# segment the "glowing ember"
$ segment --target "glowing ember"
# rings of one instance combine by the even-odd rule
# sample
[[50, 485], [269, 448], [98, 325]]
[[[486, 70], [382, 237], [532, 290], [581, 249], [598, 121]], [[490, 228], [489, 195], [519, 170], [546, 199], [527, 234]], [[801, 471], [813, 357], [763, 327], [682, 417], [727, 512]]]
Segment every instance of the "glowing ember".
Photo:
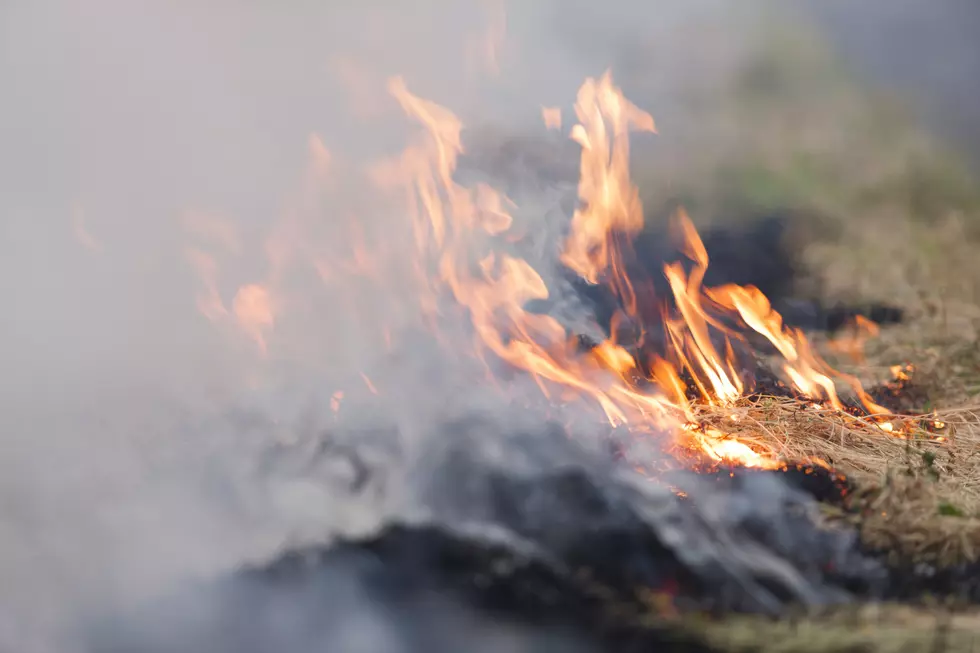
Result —
[[692, 443], [697, 445], [697, 450], [706, 455], [713, 461], [752, 467], [775, 469], [784, 466], [770, 455], [763, 455], [731, 436], [717, 429], [708, 427], [704, 428], [694, 424], [687, 424], [684, 429], [685, 433], [690, 434]]
[[890, 368], [890, 371], [893, 377], [897, 381], [907, 381], [911, 379], [910, 375], [913, 370], [912, 365], [900, 366], [902, 365], [895, 365]]

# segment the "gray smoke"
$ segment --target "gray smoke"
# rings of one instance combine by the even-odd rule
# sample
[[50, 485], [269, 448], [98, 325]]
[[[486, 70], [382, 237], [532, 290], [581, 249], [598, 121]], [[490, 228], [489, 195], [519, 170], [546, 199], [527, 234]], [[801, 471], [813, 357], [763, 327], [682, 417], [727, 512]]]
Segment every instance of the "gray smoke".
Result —
[[[304, 453], [332, 419], [328, 401], [337, 389], [347, 390], [352, 436], [395, 422], [408, 434], [395, 443], [377, 435], [368, 450], [381, 461], [412, 453], [442, 406], [483, 402], [466, 391], [470, 373], [414, 348], [394, 365], [364, 333], [389, 317], [406, 289], [392, 286], [390, 295], [359, 295], [341, 310], [328, 300], [276, 328], [284, 347], [260, 364], [248, 339], [207, 322], [194, 305], [201, 284], [185, 253], [196, 242], [185, 226], [200, 215], [234, 225], [237, 239], [221, 253], [220, 293], [228, 304], [237, 286], [262, 281], [269, 271], [262, 242], [286, 214], [301, 214], [330, 236], [353, 209], [365, 209], [359, 219], [381, 230], [403, 218], [362, 200], [367, 190], [345, 183], [329, 202], [296, 210], [312, 132], [337, 156], [360, 164], [402, 147], [408, 124], [383, 91], [387, 76], [402, 74], [412, 91], [453, 108], [466, 123], [522, 137], [540, 124], [540, 105], [569, 105], [582, 78], [612, 66], [630, 99], [655, 114], [664, 135], [685, 128], [692, 91], [721, 84], [757, 36], [759, 8], [721, 0], [652, 3], [518, 3], [509, 6], [506, 38], [500, 43], [496, 77], [483, 54], [494, 7], [447, 2], [281, 3], [10, 0], [0, 5], [0, 81], [4, 90], [0, 156], [0, 285], [5, 317], [0, 322], [0, 527], [0, 649], [69, 652], [79, 645], [66, 634], [87, 615], [153, 599], [177, 587], [271, 558], [293, 544], [370, 531], [400, 507], [387, 495], [352, 498], [331, 486], [357, 478], [356, 467], [309, 471]], [[509, 190], [529, 214], [563, 214], [569, 188], [552, 179]], [[356, 411], [361, 374], [405, 389], [380, 410]], [[545, 262], [554, 256], [553, 221], [547, 219], [532, 246]], [[292, 296], [317, 297], [322, 285], [307, 277], [290, 278]], [[574, 302], [562, 306], [564, 321], [588, 328]]]
[[[847, 599], [844, 586], [875, 592], [885, 579], [879, 566], [856, 552], [855, 534], [816, 526], [814, 501], [776, 476], [747, 471], [710, 478], [682, 472], [669, 479], [687, 494], [683, 500], [665, 486], [624, 473], [608, 459], [580, 447], [560, 429], [530, 415], [523, 429], [515, 418], [501, 431], [496, 410], [488, 414], [470, 413], [433, 428], [424, 456], [413, 464], [372, 464], [359, 457], [364, 485], [386, 485], [399, 493], [401, 505], [383, 530], [362, 540], [298, 546], [276, 560], [211, 583], [188, 586], [164, 600], [142, 604], [83, 636], [99, 652], [323, 650], [455, 651], [466, 628], [474, 650], [491, 650], [508, 642], [519, 650], [550, 651], [575, 639], [583, 650], [621, 650], [609, 642], [618, 628], [632, 636], [639, 650], [664, 642], [640, 617], [651, 609], [636, 598], [674, 582], [679, 606], [778, 612], [788, 603], [814, 606]], [[321, 452], [325, 459], [355, 458], [366, 449], [362, 437], [345, 452], [336, 444]], [[397, 476], [409, 469], [410, 483]]]

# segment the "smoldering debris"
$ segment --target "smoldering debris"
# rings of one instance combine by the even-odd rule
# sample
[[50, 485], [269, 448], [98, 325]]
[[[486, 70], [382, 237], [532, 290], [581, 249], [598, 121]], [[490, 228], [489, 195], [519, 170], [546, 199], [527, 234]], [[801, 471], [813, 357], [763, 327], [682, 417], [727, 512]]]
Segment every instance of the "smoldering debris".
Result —
[[493, 650], [505, 640], [517, 650], [632, 650], [629, 646], [673, 645], [672, 650], [709, 650], [696, 642], [685, 640], [657, 620], [680, 610], [734, 610], [778, 615], [793, 605], [818, 606], [846, 601], [855, 592], [871, 597], [884, 590], [884, 567], [861, 554], [855, 532], [820, 527], [814, 498], [787, 483], [781, 472], [741, 472], [731, 479], [680, 471], [655, 482], [624, 471], [609, 459], [579, 447], [558, 429], [522, 432], [509, 424], [505, 433], [485, 414], [448, 421], [412, 470], [406, 486], [387, 488], [402, 497], [403, 515], [389, 519], [374, 535], [285, 551], [275, 559], [102, 622], [100, 629], [86, 633], [92, 652], [325, 650], [424, 651]]
[[[308, 650], [341, 651], [479, 651], [512, 650], [529, 652], [562, 651], [584, 652], [604, 650], [606, 642], [629, 639], [640, 645], [680, 643], [661, 630], [604, 626], [600, 621], [601, 602], [548, 564], [486, 539], [469, 539], [439, 528], [394, 526], [372, 541], [340, 543], [330, 548], [289, 553], [264, 568], [245, 571], [203, 591], [153, 607], [150, 615], [129, 620], [124, 627], [104, 636], [93, 649], [102, 653], [184, 651], [243, 652]], [[685, 651], [708, 650], [691, 643]]]

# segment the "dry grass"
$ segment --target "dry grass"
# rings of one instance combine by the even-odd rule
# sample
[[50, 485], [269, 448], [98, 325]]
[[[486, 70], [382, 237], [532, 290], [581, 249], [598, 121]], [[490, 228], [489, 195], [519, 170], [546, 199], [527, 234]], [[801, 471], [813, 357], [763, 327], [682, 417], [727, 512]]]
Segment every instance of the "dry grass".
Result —
[[965, 653], [980, 650], [980, 614], [975, 610], [953, 613], [941, 607], [921, 608], [893, 605], [867, 605], [859, 608], [819, 615], [810, 615], [796, 619], [769, 620], [755, 617], [730, 617], [720, 621], [694, 619], [685, 626], [702, 635], [707, 642], [718, 650], [742, 653], [915, 653], [932, 651], [936, 653]]
[[[650, 215], [666, 215], [675, 202], [681, 202], [699, 225], [750, 221], [772, 213], [798, 218], [806, 274], [798, 294], [850, 305], [883, 301], [906, 309], [906, 323], [885, 329], [867, 348], [861, 364], [834, 359], [818, 335], [815, 344], [835, 367], [859, 377], [866, 387], [887, 378], [890, 365], [914, 363], [915, 381], [925, 395], [916, 407], [923, 418], [895, 416], [892, 421], [902, 435], [888, 434], [871, 421], [786, 398], [757, 397], [723, 409], [699, 407], [699, 420], [786, 460], [822, 459], [844, 474], [857, 486], [844, 509], [827, 506], [827, 518], [853, 523], [866, 543], [895, 557], [944, 565], [980, 559], [980, 256], [980, 192], [971, 171], [911, 119], [894, 100], [875, 95], [840, 70], [818, 43], [790, 38], [764, 46], [742, 76], [731, 75], [732, 86], [701, 102], [690, 135], [666, 133], [656, 143], [667, 155], [638, 163], [636, 177]], [[846, 613], [777, 621], [732, 616], [691, 624], [720, 650], [747, 652], [845, 652], [980, 651], [980, 612], [952, 615], [942, 609], [850, 605]], [[923, 425], [932, 419], [946, 423], [941, 442]]]
[[[859, 417], [824, 406], [788, 398], [755, 397], [726, 408], [700, 407], [701, 423], [723, 431], [758, 450], [771, 452], [785, 461], [823, 461], [848, 477], [858, 489], [847, 499], [848, 510], [836, 512], [833, 517], [850, 522], [859, 528], [866, 543], [897, 557], [946, 565], [980, 558], [980, 406], [943, 409], [921, 416], [893, 416], [888, 419], [895, 431], [889, 433], [869, 418]], [[944, 426], [938, 431], [933, 425], [938, 419]]]
[[[861, 490], [852, 500], [854, 513], [843, 516], [860, 527], [865, 542], [898, 555], [947, 563], [980, 558], [980, 257], [975, 256], [980, 236], [980, 196], [965, 169], [931, 138], [881, 101], [841, 78], [771, 73], [779, 84], [767, 94], [732, 95], [719, 111], [730, 113], [735, 107], [746, 115], [728, 153], [713, 152], [711, 162], [688, 171], [673, 169], [672, 187], [691, 190], [693, 215], [712, 221], [750, 219], [757, 213], [780, 212], [801, 217], [805, 247], [803, 293], [849, 304], [884, 301], [906, 309], [907, 323], [886, 329], [869, 346], [861, 364], [833, 359], [819, 335], [815, 343], [836, 368], [859, 377], [867, 386], [888, 378], [890, 365], [914, 363], [917, 383], [926, 396], [915, 408], [948, 425], [942, 443], [921, 427], [926, 420], [896, 416], [892, 425], [904, 427], [906, 438], [888, 434], [872, 422], [825, 408], [816, 410], [804, 402], [774, 398], [746, 400], [733, 411], [702, 408], [701, 420], [789, 460], [823, 459], [848, 476]], [[793, 68], [829, 71], [822, 56], [803, 53]], [[671, 195], [653, 179], [646, 194], [653, 200]], [[819, 77], [828, 92], [807, 86]], [[784, 124], [786, 128], [773, 137], [772, 124]]]
[[909, 311], [907, 324], [883, 330], [880, 338], [869, 344], [867, 360], [858, 365], [835, 361], [845, 371], [859, 375], [866, 384], [887, 375], [887, 366], [908, 361], [916, 366], [919, 385], [928, 397], [918, 408], [947, 424], [947, 439], [940, 443], [912, 423], [907, 439], [884, 435], [877, 426], [825, 411], [810, 413], [801, 421], [790, 406], [750, 411], [770, 418], [764, 431], [768, 442], [790, 457], [824, 456], [863, 489], [855, 504], [861, 515], [853, 519], [867, 543], [893, 554], [945, 564], [976, 560], [980, 555], [980, 351], [980, 260], [974, 255], [976, 218], [953, 212], [938, 221], [921, 222], [897, 206], [880, 214], [870, 214], [844, 225], [842, 241], [812, 246], [810, 268], [820, 274], [823, 291], [832, 298], [858, 302], [886, 298]]

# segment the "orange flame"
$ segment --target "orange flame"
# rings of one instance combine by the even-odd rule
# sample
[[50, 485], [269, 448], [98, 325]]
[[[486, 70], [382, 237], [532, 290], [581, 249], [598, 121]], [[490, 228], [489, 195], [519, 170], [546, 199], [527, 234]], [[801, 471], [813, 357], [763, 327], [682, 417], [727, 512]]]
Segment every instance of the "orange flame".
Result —
[[[589, 283], [609, 286], [631, 318], [646, 316], [649, 301], [660, 304], [667, 343], [663, 352], [643, 361], [612, 337], [585, 351], [554, 317], [526, 311], [527, 302], [549, 298], [549, 288], [533, 265], [509, 251], [515, 232], [510, 200], [485, 183], [464, 188], [454, 178], [457, 161], [463, 150], [461, 122], [450, 110], [412, 94], [400, 77], [389, 80], [388, 90], [409, 117], [423, 126], [418, 139], [396, 159], [371, 169], [372, 178], [383, 190], [405, 193], [417, 256], [414, 270], [424, 282], [421, 301], [424, 314], [436, 325], [447, 296], [468, 315], [475, 337], [475, 355], [488, 365], [492, 358], [529, 374], [546, 397], [566, 401], [580, 399], [597, 408], [597, 417], [642, 434], [673, 433], [673, 451], [705, 461], [759, 467], [781, 467], [778, 452], [700, 422], [695, 400], [719, 406], [731, 404], [746, 393], [752, 380], [741, 377], [733, 343], [745, 343], [746, 334], [759, 334], [781, 357], [785, 379], [799, 394], [842, 411], [847, 408], [837, 392], [839, 381], [850, 387], [881, 430], [901, 433], [855, 379], [832, 369], [812, 348], [801, 330], [788, 328], [759, 288], [731, 284], [713, 288], [702, 286], [710, 258], [695, 228], [682, 210], [672, 223], [686, 262], [670, 262], [663, 269], [670, 291], [669, 304], [638, 293], [625, 268], [630, 238], [643, 228], [643, 208], [629, 174], [629, 130], [656, 132], [653, 118], [626, 100], [608, 72], [599, 79], [587, 79], [578, 92], [571, 138], [581, 145], [579, 201], [560, 255], [561, 262]], [[264, 351], [276, 318], [266, 285], [242, 286], [233, 303], [234, 317]], [[355, 224], [352, 262], [316, 260], [315, 267], [326, 281], [337, 272], [379, 280], [384, 271], [382, 257], [366, 248]], [[228, 314], [217, 292], [214, 263], [202, 250], [188, 252], [203, 281], [202, 311], [216, 318]], [[314, 138], [310, 145], [320, 172], [333, 164], [321, 142]], [[548, 126], [561, 126], [558, 110], [543, 109]], [[737, 408], [730, 414], [733, 431], [740, 425]], [[370, 392], [379, 393], [371, 379], [360, 373]], [[337, 392], [330, 401], [336, 413], [343, 394]]]
[[868, 341], [878, 336], [880, 331], [876, 323], [858, 314], [850, 322], [842, 334], [828, 343], [829, 348], [837, 353], [847, 356], [855, 363], [863, 363], [865, 359], [865, 346]]
[[233, 310], [239, 324], [248, 336], [254, 340], [263, 354], [267, 352], [267, 333], [274, 325], [275, 321], [270, 294], [266, 288], [257, 284], [249, 284], [239, 288], [233, 301]]
[[[783, 358], [783, 372], [798, 392], [844, 411], [835, 379], [848, 384], [871, 414], [886, 413], [866, 395], [856, 379], [836, 372], [815, 353], [801, 331], [787, 327], [759, 289], [749, 286], [701, 287], [710, 260], [701, 240], [685, 213], [679, 212], [674, 223], [683, 253], [695, 265], [689, 274], [679, 262], [664, 266], [675, 308], [663, 314], [669, 350], [648, 364], [648, 379], [633, 355], [610, 339], [580, 355], [563, 327], [550, 316], [527, 313], [525, 303], [548, 298], [548, 287], [529, 263], [494, 247], [493, 238], [505, 234], [512, 225], [505, 198], [485, 185], [470, 190], [457, 185], [452, 177], [458, 155], [462, 152], [460, 121], [446, 109], [410, 94], [401, 80], [395, 80], [388, 87], [407, 113], [427, 128], [423, 146], [405, 152], [404, 172], [408, 172], [420, 253], [436, 257], [437, 283], [446, 285], [458, 303], [468, 310], [481, 348], [533, 376], [547, 397], [556, 386], [592, 399], [600, 406], [610, 424], [646, 431], [668, 428], [683, 435], [681, 443], [711, 460], [754, 466], [778, 466], [776, 451], [760, 451], [714, 428], [699, 428], [685, 379], [711, 404], [731, 404], [747, 389], [738, 373], [731, 338], [743, 339], [725, 323], [733, 322], [764, 337]], [[588, 79], [579, 91], [571, 137], [581, 145], [580, 208], [575, 212], [560, 261], [591, 283], [605, 282], [619, 297], [628, 313], [636, 315], [636, 293], [624, 267], [621, 237], [633, 235], [644, 226], [638, 191], [629, 178], [628, 130], [655, 131], [653, 119], [624, 98], [608, 73], [598, 80]], [[712, 333], [720, 333], [724, 345], [720, 352]], [[555, 117], [544, 110], [546, 122]]]
[[545, 124], [546, 128], [560, 130], [562, 122], [561, 110], [557, 107], [542, 107], [542, 117]]
[[642, 228], [643, 216], [638, 191], [630, 182], [628, 129], [632, 128], [655, 133], [655, 125], [652, 117], [627, 101], [613, 84], [611, 74], [607, 72], [599, 81], [588, 78], [579, 91], [575, 111], [580, 123], [572, 127], [571, 138], [580, 144], [583, 150], [580, 169], [579, 196], [584, 205], [572, 217], [572, 229], [561, 259], [564, 264], [591, 283], [598, 283], [601, 273], [611, 269], [617, 281], [629, 284], [622, 266], [619, 250], [614, 238], [617, 232], [630, 235]]
[[[523, 307], [528, 301], [545, 299], [550, 295], [546, 284], [529, 263], [506, 253], [472, 251], [479, 242], [506, 233], [513, 221], [505, 209], [507, 200], [486, 185], [471, 190], [458, 186], [451, 178], [457, 156], [462, 151], [459, 120], [443, 108], [411, 95], [400, 80], [394, 80], [389, 88], [408, 114], [428, 128], [427, 144], [405, 160], [413, 180], [411, 205], [423, 208], [417, 215], [416, 235], [423, 253], [435, 253], [439, 280], [449, 288], [456, 301], [468, 310], [481, 346], [503, 360], [530, 373], [548, 397], [554, 385], [582, 393], [597, 402], [612, 425], [626, 424], [631, 417], [651, 419], [660, 424], [667, 416], [667, 406], [659, 395], [640, 392], [625, 376], [638, 365], [626, 350], [608, 341], [588, 356], [577, 356], [564, 328], [553, 317], [528, 313]], [[629, 187], [622, 123], [617, 129], [617, 157], [600, 171], [600, 161], [582, 166], [592, 168], [594, 176]], [[624, 121], [630, 115], [622, 109], [626, 104], [605, 77], [601, 86], [592, 82], [595, 92], [583, 95], [583, 101], [599, 102], [602, 96], [607, 115]], [[583, 212], [580, 222], [596, 221]], [[605, 133], [605, 128], [594, 128], [594, 134]]]

